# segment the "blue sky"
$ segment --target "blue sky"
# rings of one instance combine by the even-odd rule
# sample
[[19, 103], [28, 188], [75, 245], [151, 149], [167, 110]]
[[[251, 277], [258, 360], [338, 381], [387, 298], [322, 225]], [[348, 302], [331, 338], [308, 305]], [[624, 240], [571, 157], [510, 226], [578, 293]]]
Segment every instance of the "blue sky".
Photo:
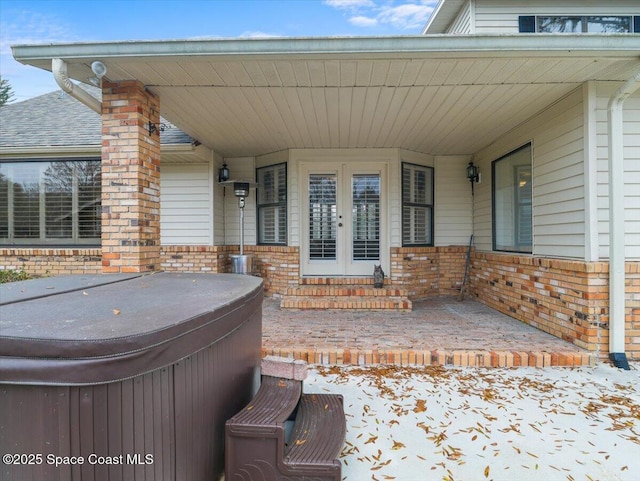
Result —
[[362, 36], [381, 35], [418, 35], [438, 0], [111, 0], [104, 2], [81, 0], [0, 0], [0, 75], [10, 83], [15, 95], [13, 101], [19, 101], [59, 89], [50, 73], [21, 65], [12, 58], [10, 45], [19, 44], [60, 43], [91, 41], [138, 40], [246, 37]]

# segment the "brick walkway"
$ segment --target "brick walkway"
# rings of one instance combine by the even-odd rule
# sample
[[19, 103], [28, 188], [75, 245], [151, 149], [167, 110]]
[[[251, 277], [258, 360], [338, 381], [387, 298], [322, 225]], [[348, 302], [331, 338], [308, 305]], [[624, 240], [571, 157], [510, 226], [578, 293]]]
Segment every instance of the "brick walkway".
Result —
[[482, 366], [533, 366], [537, 367], [589, 365], [595, 363], [596, 357], [573, 345], [514, 319], [473, 300], [459, 301], [453, 298], [440, 298], [414, 303], [413, 312], [336, 310], [280, 310], [278, 299], [266, 298], [263, 305], [263, 355], [275, 355], [305, 360], [311, 364], [352, 364], [357, 365], [376, 364]]

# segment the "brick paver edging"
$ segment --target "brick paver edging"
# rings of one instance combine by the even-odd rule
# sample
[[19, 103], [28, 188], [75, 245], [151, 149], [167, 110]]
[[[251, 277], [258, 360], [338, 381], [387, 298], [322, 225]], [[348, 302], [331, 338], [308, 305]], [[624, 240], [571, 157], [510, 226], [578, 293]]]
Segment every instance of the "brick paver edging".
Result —
[[262, 348], [262, 357], [270, 355], [301, 360], [310, 364], [329, 365], [361, 365], [384, 364], [414, 366], [418, 365], [431, 366], [486, 367], [566, 367], [595, 365], [596, 361], [595, 357], [589, 353], [559, 352], [495, 351], [463, 350], [444, 351], [446, 350], [422, 351], [397, 349], [387, 350], [329, 349], [270, 349]]

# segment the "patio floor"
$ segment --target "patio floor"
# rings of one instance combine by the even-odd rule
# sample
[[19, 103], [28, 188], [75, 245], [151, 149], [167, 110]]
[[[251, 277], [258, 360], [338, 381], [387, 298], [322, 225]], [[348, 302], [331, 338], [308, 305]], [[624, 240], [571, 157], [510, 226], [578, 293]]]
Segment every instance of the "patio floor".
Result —
[[474, 300], [459, 301], [454, 298], [436, 298], [414, 303], [412, 312], [341, 310], [297, 310], [279, 309], [279, 299], [265, 298], [263, 306], [263, 355], [273, 355], [301, 359], [311, 364], [346, 365], [392, 364], [397, 365], [438, 365], [504, 367], [529, 366], [537, 367], [594, 365], [597, 359], [594, 354], [496, 311]]

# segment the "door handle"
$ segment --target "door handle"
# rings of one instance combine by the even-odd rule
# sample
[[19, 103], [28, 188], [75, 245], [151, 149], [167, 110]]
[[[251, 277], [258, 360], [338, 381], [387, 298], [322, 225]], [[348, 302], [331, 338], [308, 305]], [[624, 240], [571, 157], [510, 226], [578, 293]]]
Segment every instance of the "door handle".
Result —
[[344, 224], [340, 223], [339, 222], [338, 227], [342, 227], [343, 225]]

